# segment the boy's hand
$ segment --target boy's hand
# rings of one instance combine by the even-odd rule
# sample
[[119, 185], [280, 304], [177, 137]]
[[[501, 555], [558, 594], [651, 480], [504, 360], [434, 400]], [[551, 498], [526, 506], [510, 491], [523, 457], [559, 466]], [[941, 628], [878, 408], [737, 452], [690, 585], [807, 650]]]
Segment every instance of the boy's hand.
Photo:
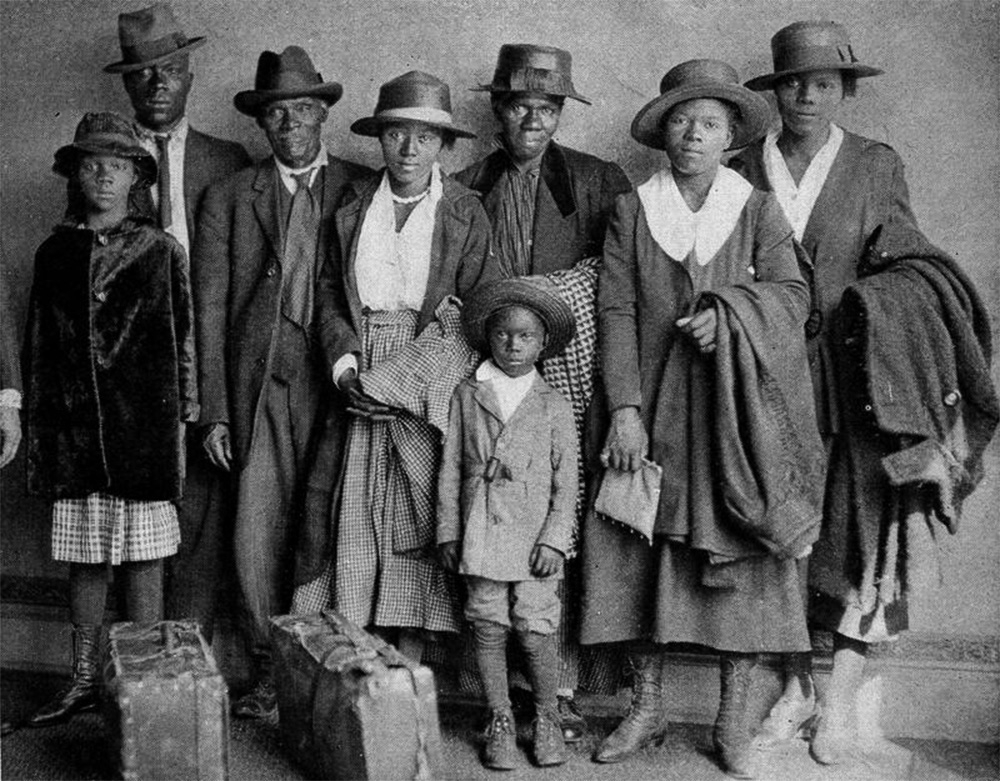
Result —
[[529, 559], [532, 575], [539, 578], [546, 578], [558, 574], [562, 567], [564, 554], [549, 546], [537, 542], [534, 547]]
[[439, 544], [438, 549], [438, 555], [441, 566], [445, 569], [452, 572], [457, 572], [459, 563], [459, 545], [458, 541], [452, 541]]

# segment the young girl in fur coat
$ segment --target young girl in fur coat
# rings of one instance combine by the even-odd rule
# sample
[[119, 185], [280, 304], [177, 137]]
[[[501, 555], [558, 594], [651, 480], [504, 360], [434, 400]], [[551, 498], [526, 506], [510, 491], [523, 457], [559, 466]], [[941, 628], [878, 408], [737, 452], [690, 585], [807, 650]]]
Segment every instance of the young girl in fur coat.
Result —
[[154, 621], [162, 618], [162, 560], [176, 552], [180, 536], [175, 504], [182, 492], [182, 422], [196, 420], [198, 412], [193, 372], [193, 332], [187, 258], [179, 243], [130, 208], [131, 195], [157, 181], [155, 159], [141, 147], [129, 122], [114, 113], [89, 113], [79, 122], [73, 143], [57, 150], [53, 170], [68, 179], [68, 216], [36, 252], [25, 348], [27, 419], [27, 472], [29, 492], [52, 500], [52, 556], [70, 564], [70, 615], [73, 623], [73, 678], [69, 685], [27, 720], [28, 726], [41, 728], [97, 706], [101, 685], [100, 644], [110, 568], [123, 580], [128, 620]]

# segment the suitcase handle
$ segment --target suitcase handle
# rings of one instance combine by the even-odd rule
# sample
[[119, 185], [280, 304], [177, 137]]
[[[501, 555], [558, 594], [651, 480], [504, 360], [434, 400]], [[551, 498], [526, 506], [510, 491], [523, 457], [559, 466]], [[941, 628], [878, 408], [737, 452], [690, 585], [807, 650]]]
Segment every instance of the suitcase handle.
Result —
[[321, 613], [324, 619], [339, 633], [345, 636], [358, 651], [368, 651], [382, 658], [386, 666], [411, 668], [418, 665], [385, 641], [370, 634], [333, 610], [323, 609]]

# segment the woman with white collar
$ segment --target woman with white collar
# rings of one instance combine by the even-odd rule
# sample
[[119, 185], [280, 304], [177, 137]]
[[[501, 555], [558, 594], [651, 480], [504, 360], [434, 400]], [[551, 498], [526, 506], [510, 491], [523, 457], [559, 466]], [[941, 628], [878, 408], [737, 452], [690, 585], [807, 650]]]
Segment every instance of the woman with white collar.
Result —
[[[838, 449], [835, 442], [843, 427], [833, 350], [833, 315], [845, 288], [855, 281], [866, 241], [881, 224], [900, 223], [916, 226], [899, 156], [887, 145], [843, 130], [832, 122], [846, 97], [854, 96], [858, 78], [877, 76], [884, 71], [858, 62], [845, 28], [832, 21], [793, 22], [771, 38], [774, 71], [745, 82], [751, 91], [773, 90], [782, 124], [739, 154], [729, 164], [758, 188], [773, 191], [811, 263], [812, 305], [806, 328], [818, 423], [831, 457], [831, 477]], [[848, 567], [838, 560], [827, 563], [827, 547], [821, 539], [810, 564], [811, 619], [834, 632], [834, 667], [811, 748], [815, 760], [831, 765], [844, 759], [853, 741], [854, 702], [861, 679], [868, 644], [890, 639], [907, 625], [905, 603], [879, 604], [873, 609], [862, 608], [858, 589], [841, 587], [841, 578], [830, 574], [848, 571], [873, 572], [875, 555]], [[817, 711], [809, 654], [787, 657], [785, 691], [765, 721], [757, 742], [762, 749], [792, 737]], [[846, 519], [825, 518], [825, 528], [846, 523]]]
[[[635, 675], [632, 707], [623, 722], [597, 749], [595, 761], [616, 763], [663, 735], [662, 666], [666, 643], [694, 643], [720, 651], [722, 695], [713, 739], [724, 769], [740, 777], [752, 776], [747, 700], [751, 673], [759, 653], [808, 651], [809, 643], [795, 560], [806, 553], [819, 530], [822, 452], [813, 414], [802, 330], [808, 311], [808, 289], [798, 268], [790, 227], [775, 199], [720, 164], [725, 150], [748, 144], [765, 132], [770, 114], [765, 100], [740, 85], [734, 68], [716, 60], [693, 60], [676, 66], [663, 77], [660, 96], [640, 110], [630, 132], [642, 144], [666, 151], [670, 164], [630, 194], [619, 196], [606, 240], [598, 297], [602, 374], [610, 422], [601, 459], [607, 469], [636, 471], [652, 460], [663, 469], [652, 544], [602, 516], [588, 517], [583, 536], [584, 593], [581, 638], [584, 643], [627, 642]], [[765, 416], [724, 409], [753, 399], [770, 380], [780, 410], [762, 398]], [[788, 435], [780, 444], [757, 427], [766, 419]], [[743, 374], [736, 355], [742, 349], [756, 367]], [[780, 462], [780, 469], [761, 469], [762, 464]]]
[[458, 631], [463, 621], [453, 576], [436, 564], [433, 509], [441, 444], [440, 432], [425, 418], [387, 406], [365, 392], [364, 372], [396, 356], [434, 322], [440, 304], [450, 297], [466, 298], [490, 273], [490, 223], [477, 194], [443, 173], [437, 160], [443, 148], [475, 135], [453, 124], [449, 87], [432, 75], [413, 70], [381, 85], [374, 115], [357, 120], [350, 129], [358, 135], [379, 138], [386, 167], [380, 172], [350, 184], [334, 216], [335, 237], [317, 284], [317, 316], [321, 346], [342, 399], [353, 416], [348, 427], [333, 544], [332, 606], [361, 626], [377, 629], [412, 655], [419, 656], [421, 631]]

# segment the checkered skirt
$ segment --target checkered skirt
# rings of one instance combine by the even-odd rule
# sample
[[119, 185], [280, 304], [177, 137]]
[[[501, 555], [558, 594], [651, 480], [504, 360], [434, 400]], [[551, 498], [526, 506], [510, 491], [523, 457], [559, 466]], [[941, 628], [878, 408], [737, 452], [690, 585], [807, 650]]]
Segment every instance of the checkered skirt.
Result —
[[54, 560], [81, 563], [108, 563], [116, 565], [124, 561], [148, 561], [175, 554], [181, 539], [176, 506], [171, 501], [140, 501], [102, 493], [94, 493], [80, 499], [61, 499], [54, 502], [52, 516], [52, 555]]

